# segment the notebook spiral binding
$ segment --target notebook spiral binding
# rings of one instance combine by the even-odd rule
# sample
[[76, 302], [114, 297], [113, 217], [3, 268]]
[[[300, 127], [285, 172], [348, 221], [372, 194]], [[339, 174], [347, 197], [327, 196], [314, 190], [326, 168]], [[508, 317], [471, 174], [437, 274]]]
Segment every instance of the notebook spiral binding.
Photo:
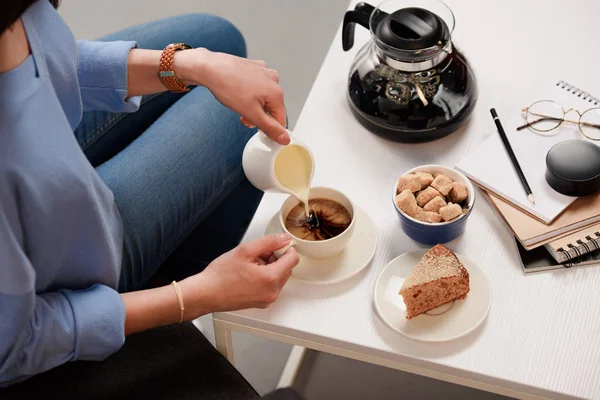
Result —
[[558, 86], [562, 89], [566, 89], [569, 92], [573, 93], [573, 94], [583, 98], [583, 100], [586, 100], [592, 104], [596, 106], [600, 105], [600, 100], [596, 98], [590, 94], [564, 81], [561, 80], [556, 83], [556, 86]]
[[[566, 250], [562, 247], [557, 250], [565, 256], [567, 261], [563, 266], [566, 268], [570, 268], [584, 261], [595, 260], [600, 258], [600, 232], [594, 232], [594, 239], [589, 235], [585, 237], [586, 243], [581, 240], [577, 240], [575, 244], [569, 243]], [[572, 257], [570, 251], [573, 250], [577, 256]], [[583, 253], [579, 250], [582, 246], [586, 251]], [[589, 246], [593, 244], [593, 249]]]

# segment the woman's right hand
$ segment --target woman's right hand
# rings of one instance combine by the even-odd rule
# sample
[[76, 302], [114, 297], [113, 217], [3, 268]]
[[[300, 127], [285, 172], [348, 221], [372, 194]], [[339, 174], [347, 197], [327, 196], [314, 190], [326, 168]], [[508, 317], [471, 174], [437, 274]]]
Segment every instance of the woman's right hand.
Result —
[[259, 60], [252, 60], [223, 53], [215, 52], [200, 48], [178, 52], [174, 62], [179, 76], [186, 84], [201, 85], [207, 87], [222, 104], [241, 115], [242, 123], [251, 127], [256, 126], [273, 140], [280, 144], [285, 145], [289, 144], [290, 139], [286, 129], [286, 112], [283, 91], [279, 83], [279, 77], [276, 71], [268, 68], [266, 62]]
[[287, 234], [275, 234], [267, 236], [255, 241], [242, 244], [214, 260], [203, 272], [188, 278], [179, 283], [184, 299], [186, 310], [186, 319], [192, 319], [211, 312], [229, 311], [250, 308], [266, 308], [277, 299], [281, 290], [291, 275], [292, 270], [299, 262], [298, 253], [291, 247], [278, 260], [273, 256], [273, 252], [282, 248], [289, 244], [291, 237]]

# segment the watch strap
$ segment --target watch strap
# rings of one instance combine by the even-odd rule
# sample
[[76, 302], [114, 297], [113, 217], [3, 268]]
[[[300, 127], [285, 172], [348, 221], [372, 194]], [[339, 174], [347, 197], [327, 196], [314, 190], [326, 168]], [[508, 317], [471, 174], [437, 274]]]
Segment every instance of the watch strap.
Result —
[[189, 89], [176, 75], [173, 68], [173, 62], [175, 53], [180, 50], [191, 49], [192, 47], [183, 43], [173, 43], [165, 47], [162, 52], [159, 64], [159, 77], [164, 86], [173, 93], [179, 93], [189, 91]]

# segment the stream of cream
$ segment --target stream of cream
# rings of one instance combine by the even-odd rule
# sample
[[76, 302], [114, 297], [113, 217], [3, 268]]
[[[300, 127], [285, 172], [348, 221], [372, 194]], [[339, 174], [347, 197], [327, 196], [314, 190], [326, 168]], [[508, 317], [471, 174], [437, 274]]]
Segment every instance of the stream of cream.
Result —
[[308, 204], [311, 180], [311, 174], [313, 167], [311, 158], [307, 151], [302, 147], [297, 145], [288, 145], [280, 151], [276, 158], [274, 167], [275, 175], [280, 184], [290, 190], [296, 198], [304, 204], [306, 216], [308, 217], [310, 213], [309, 205]]

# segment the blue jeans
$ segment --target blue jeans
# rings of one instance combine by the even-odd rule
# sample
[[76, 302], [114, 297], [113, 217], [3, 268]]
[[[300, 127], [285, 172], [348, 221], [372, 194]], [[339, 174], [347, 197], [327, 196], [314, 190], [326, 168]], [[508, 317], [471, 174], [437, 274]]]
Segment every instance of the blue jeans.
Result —
[[[124, 235], [122, 267], [119, 292], [141, 289], [160, 268], [166, 279], [180, 279], [199, 272], [215, 258], [237, 245], [247, 229], [262, 196], [246, 179], [241, 166], [242, 151], [247, 141], [256, 131], [242, 125], [237, 114], [220, 104], [205, 87], [196, 87], [184, 94], [165, 93], [143, 97], [141, 109], [135, 113], [86, 112], [75, 134], [82, 149], [102, 179], [113, 192], [123, 223]], [[142, 49], [161, 49], [173, 42], [184, 42], [194, 46], [246, 57], [246, 47], [243, 37], [235, 27], [223, 19], [211, 15], [194, 14], [164, 19], [133, 27], [105, 37], [100, 40], [135, 40]]]

